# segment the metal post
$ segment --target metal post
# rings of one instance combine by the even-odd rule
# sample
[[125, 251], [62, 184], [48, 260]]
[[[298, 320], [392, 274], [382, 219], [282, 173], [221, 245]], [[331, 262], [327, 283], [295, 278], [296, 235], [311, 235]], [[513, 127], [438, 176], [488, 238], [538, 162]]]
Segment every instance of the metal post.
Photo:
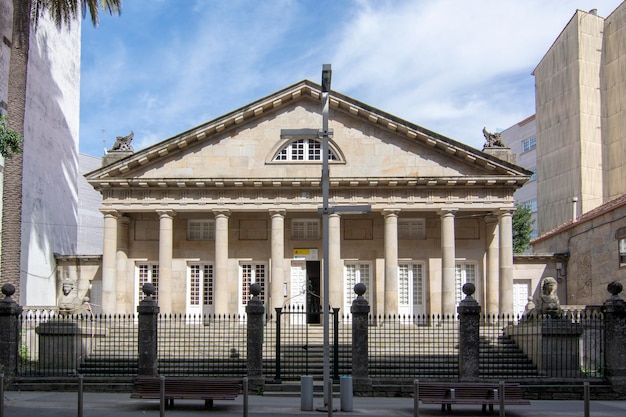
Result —
[[584, 417], [589, 417], [590, 415], [590, 387], [589, 382], [584, 382]]
[[329, 358], [330, 360], [329, 345], [329, 255], [329, 187], [328, 144], [329, 134], [328, 130], [329, 118], [329, 96], [332, 72], [330, 64], [324, 64], [322, 71], [322, 179], [322, 191], [323, 203], [322, 207], [323, 245], [323, 316], [323, 363], [324, 399], [329, 411], [329, 416], [332, 415], [332, 387], [330, 377]]
[[83, 415], [83, 375], [78, 375], [78, 417], [82, 417]]
[[505, 388], [504, 381], [500, 381], [499, 384], [499, 415], [500, 417], [504, 417], [505, 415]]
[[4, 373], [0, 373], [0, 417], [4, 417]]
[[414, 417], [419, 417], [419, 380], [416, 379], [414, 382]]
[[244, 376], [243, 381], [243, 417], [248, 417], [248, 378]]
[[164, 376], [160, 376], [160, 405], [160, 417], [164, 417], [165, 415], [165, 378]]
[[340, 308], [333, 308], [333, 323], [334, 327], [333, 336], [334, 341], [333, 348], [333, 380], [336, 384], [340, 382], [339, 373], [339, 312]]
[[281, 362], [280, 358], [281, 350], [281, 317], [282, 307], [276, 307], [276, 325], [275, 356], [275, 374], [274, 383], [281, 383]]

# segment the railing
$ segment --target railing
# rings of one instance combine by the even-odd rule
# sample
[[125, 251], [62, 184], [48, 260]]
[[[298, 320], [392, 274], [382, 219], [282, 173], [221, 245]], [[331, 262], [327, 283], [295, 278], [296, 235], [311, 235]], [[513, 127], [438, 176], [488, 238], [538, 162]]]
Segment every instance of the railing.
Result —
[[[550, 379], [554, 381], [599, 379], [604, 377], [604, 317], [597, 311], [568, 312], [559, 318], [543, 317], [524, 318], [504, 316], [483, 316], [480, 322], [480, 379], [511, 380]], [[55, 311], [24, 311], [20, 317], [21, 341], [19, 352], [18, 376], [29, 377], [67, 376], [79, 374], [102, 377], [134, 377], [137, 373], [137, 315], [60, 315]], [[459, 321], [457, 316], [369, 316], [369, 374], [371, 378], [457, 379], [459, 375], [458, 360]], [[158, 339], [159, 373], [163, 375], [212, 375], [241, 377], [246, 375], [247, 325], [245, 316], [210, 316], [160, 315], [158, 321]], [[298, 380], [303, 375], [321, 376], [323, 365], [322, 324], [307, 324], [305, 311], [287, 308], [279, 318], [268, 315], [263, 332], [263, 372], [267, 380], [282, 381]], [[331, 374], [332, 379], [351, 374], [351, 321], [349, 316], [340, 316], [338, 309], [333, 309], [330, 322]]]

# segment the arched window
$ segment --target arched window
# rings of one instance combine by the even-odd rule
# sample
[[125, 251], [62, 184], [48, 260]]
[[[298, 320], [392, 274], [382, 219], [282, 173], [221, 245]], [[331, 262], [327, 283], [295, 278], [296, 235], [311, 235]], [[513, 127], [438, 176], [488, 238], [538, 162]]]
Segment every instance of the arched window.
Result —
[[[322, 161], [322, 141], [315, 139], [298, 139], [289, 142], [277, 153], [273, 159], [273, 161]], [[328, 156], [329, 161], [338, 161], [339, 159], [333, 150], [329, 145]]]

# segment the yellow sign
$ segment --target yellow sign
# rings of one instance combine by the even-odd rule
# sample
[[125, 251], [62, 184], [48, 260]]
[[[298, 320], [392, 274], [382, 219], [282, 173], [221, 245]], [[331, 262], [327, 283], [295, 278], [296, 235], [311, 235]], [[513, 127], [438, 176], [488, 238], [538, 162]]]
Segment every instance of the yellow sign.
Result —
[[318, 250], [316, 249], [304, 249], [300, 248], [298, 249], [294, 249], [293, 252], [293, 257], [294, 259], [303, 260], [318, 260]]

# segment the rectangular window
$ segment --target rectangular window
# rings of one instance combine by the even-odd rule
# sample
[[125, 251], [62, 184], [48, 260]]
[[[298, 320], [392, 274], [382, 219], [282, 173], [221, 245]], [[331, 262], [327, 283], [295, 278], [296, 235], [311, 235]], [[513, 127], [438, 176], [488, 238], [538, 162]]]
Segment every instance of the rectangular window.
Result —
[[537, 206], [538, 204], [537, 199], [533, 199], [522, 203], [524, 206], [530, 208], [532, 213], [538, 212], [537, 211]]
[[626, 236], [625, 238], [621, 238], [619, 241], [619, 253], [620, 267], [626, 267]]
[[265, 304], [266, 269], [266, 265], [261, 263], [243, 263], [240, 265], [241, 283], [241, 301], [243, 306], [247, 305], [248, 301], [251, 297], [250, 289], [250, 285], [257, 282], [261, 287], [261, 293], [258, 295], [262, 303]]
[[536, 181], [537, 179], [537, 168], [535, 167], [533, 167], [530, 169], [533, 173], [530, 178], [529, 181]]
[[188, 240], [193, 241], [204, 241], [215, 240], [215, 220], [188, 220], [187, 227], [187, 232]]
[[320, 240], [320, 223], [319, 219], [292, 219], [291, 224], [291, 240]]
[[523, 152], [527, 152], [531, 150], [536, 148], [536, 136], [532, 136], [522, 142], [522, 148]]
[[190, 276], [189, 283], [190, 283], [189, 300], [190, 305], [199, 306], [201, 302], [204, 306], [213, 305], [213, 289], [214, 267], [210, 264], [191, 264], [189, 267], [189, 272]]
[[398, 239], [411, 240], [422, 240], [426, 239], [425, 232], [425, 218], [418, 218], [414, 219], [398, 219]]
[[138, 294], [138, 302], [140, 302], [146, 297], [142, 289], [144, 284], [148, 283], [152, 283], [155, 287], [155, 293], [153, 296], [158, 302], [159, 275], [159, 265], [146, 263], [147, 264], [137, 264], [137, 274]]
[[344, 274], [345, 274], [344, 281], [345, 285], [344, 292], [345, 297], [344, 304], [346, 311], [349, 311], [349, 306], [351, 306], [352, 302], [356, 297], [354, 290], [354, 286], [358, 283], [363, 283], [366, 287], [366, 291], [363, 297], [370, 302], [373, 291], [372, 284], [371, 267], [371, 263], [346, 263]]
[[[465, 298], [465, 294], [463, 294], [462, 289], [463, 285], [467, 283], [472, 283], [477, 286], [477, 266], [473, 263], [457, 262], [455, 269], [455, 283], [456, 281], [455, 290], [456, 300], [457, 304], [463, 299]], [[474, 293], [474, 298], [476, 295]]]

